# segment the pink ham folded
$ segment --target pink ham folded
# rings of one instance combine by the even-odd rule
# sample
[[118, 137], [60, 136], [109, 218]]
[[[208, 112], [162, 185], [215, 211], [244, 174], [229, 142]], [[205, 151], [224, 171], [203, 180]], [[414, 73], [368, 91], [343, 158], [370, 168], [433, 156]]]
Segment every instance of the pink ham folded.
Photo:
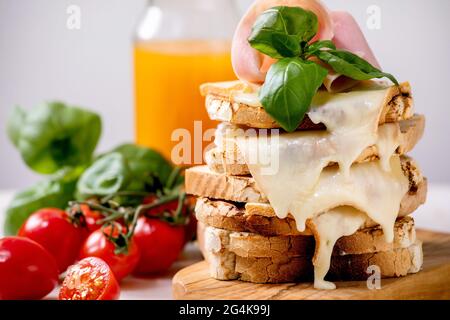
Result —
[[[276, 60], [269, 57], [259, 52], [251, 47], [247, 40], [250, 35], [252, 26], [259, 15], [266, 10], [275, 6], [297, 6], [313, 12], [317, 15], [319, 23], [319, 30], [317, 35], [312, 41], [319, 40], [327, 40], [332, 39], [338, 49], [346, 50], [354, 53], [365, 59], [373, 65], [378, 68], [380, 67], [359, 26], [350, 13], [341, 11], [330, 12], [319, 0], [256, 0], [241, 20], [237, 28], [233, 39], [232, 48], [232, 63], [236, 76], [241, 80], [248, 82], [260, 84], [264, 82], [267, 71]], [[324, 82], [325, 87], [330, 91], [341, 91], [351, 87], [357, 82], [353, 80], [335, 73], [331, 70]]]
[[374, 66], [380, 69], [380, 66], [362, 32], [358, 24], [354, 18], [350, 13], [343, 11], [335, 11], [331, 13], [331, 18], [333, 22], [334, 38], [332, 39], [337, 48], [349, 51], [363, 58]]
[[[333, 24], [334, 36], [332, 39], [337, 48], [349, 51], [363, 58], [374, 66], [380, 68], [379, 64], [354, 17], [350, 13], [343, 11], [335, 11], [330, 13]], [[349, 89], [355, 85], [357, 81], [336, 73], [331, 69], [329, 67], [329, 73], [324, 81], [324, 85], [329, 92], [340, 92]]]

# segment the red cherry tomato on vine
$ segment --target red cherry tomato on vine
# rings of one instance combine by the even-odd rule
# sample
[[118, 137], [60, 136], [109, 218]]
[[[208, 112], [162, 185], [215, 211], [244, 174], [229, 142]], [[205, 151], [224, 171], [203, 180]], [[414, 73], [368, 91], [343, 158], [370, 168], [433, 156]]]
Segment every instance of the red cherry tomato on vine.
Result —
[[45, 297], [57, 285], [58, 279], [58, 268], [54, 259], [41, 245], [29, 239], [18, 237], [5, 237], [0, 240], [0, 300], [9, 299], [39, 299]]
[[116, 223], [114, 229], [110, 226], [104, 229], [100, 229], [93, 232], [86, 240], [81, 249], [80, 255], [80, 259], [91, 256], [100, 258], [106, 262], [113, 272], [118, 282], [132, 272], [136, 266], [139, 260], [139, 249], [133, 237], [128, 245], [128, 252], [126, 253], [115, 254], [115, 246], [113, 242], [111, 242], [105, 234], [110, 235], [113, 230], [112, 236], [116, 238], [123, 227], [120, 224]]
[[80, 204], [80, 208], [85, 218], [86, 223], [89, 234], [101, 228], [101, 225], [96, 222], [98, 221], [104, 218], [104, 217], [99, 211], [95, 211], [91, 209], [88, 205], [84, 204]]
[[[185, 216], [189, 215], [189, 222], [185, 226], [185, 241], [186, 243], [190, 241], [195, 238], [197, 226], [197, 221], [194, 214], [191, 213], [191, 210], [187, 210], [190, 203], [190, 199], [188, 199], [183, 208], [181, 215]], [[146, 212], [146, 216], [158, 216], [165, 212], [170, 212], [174, 214], [178, 207], [178, 199], [170, 202], [148, 210]], [[158, 200], [157, 196], [151, 195], [143, 199], [143, 204], [151, 204]]]
[[141, 217], [138, 221], [134, 234], [134, 238], [140, 250], [141, 256], [138, 264], [135, 270], [134, 274], [144, 274], [155, 273], [165, 271], [175, 262], [184, 246], [185, 231], [184, 226], [173, 226], [166, 222], [156, 219]]
[[90, 257], [82, 260], [69, 268], [66, 276], [61, 286], [59, 297], [60, 300], [115, 300], [119, 298], [120, 294], [120, 287], [112, 271], [106, 262], [96, 257]]
[[34, 213], [27, 219], [18, 232], [18, 236], [26, 237], [35, 241], [44, 247], [56, 260], [60, 273], [64, 272], [68, 267], [75, 262], [79, 254], [80, 249], [86, 236], [86, 231], [83, 227], [78, 227], [71, 223], [68, 215], [64, 210], [53, 208], [45, 208]]

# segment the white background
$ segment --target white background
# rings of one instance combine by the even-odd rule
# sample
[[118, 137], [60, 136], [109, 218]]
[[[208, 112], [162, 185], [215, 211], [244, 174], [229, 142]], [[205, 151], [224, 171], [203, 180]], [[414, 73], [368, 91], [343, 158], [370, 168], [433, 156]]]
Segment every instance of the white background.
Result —
[[[0, 189], [13, 189], [27, 186], [38, 178], [23, 165], [19, 156], [9, 143], [4, 132], [5, 119], [15, 104], [29, 108], [43, 101], [59, 99], [93, 109], [102, 114], [104, 128], [100, 146], [103, 150], [122, 142], [133, 140], [132, 38], [134, 26], [147, 2], [143, 0], [0, 0]], [[450, 0], [327, 0], [330, 9], [345, 9], [351, 12], [360, 23], [375, 53], [385, 70], [394, 74], [401, 80], [408, 80], [412, 83], [418, 112], [427, 114], [427, 134], [413, 153], [432, 182], [450, 182], [450, 171], [447, 163], [449, 156], [450, 105], [448, 101], [450, 73], [450, 46], [448, 33], [450, 29]], [[75, 32], [66, 29], [67, 7], [71, 4], [80, 5], [82, 17], [82, 29]], [[368, 30], [366, 26], [368, 5], [377, 4], [381, 9], [381, 30]], [[237, 0], [243, 9], [252, 1]]]

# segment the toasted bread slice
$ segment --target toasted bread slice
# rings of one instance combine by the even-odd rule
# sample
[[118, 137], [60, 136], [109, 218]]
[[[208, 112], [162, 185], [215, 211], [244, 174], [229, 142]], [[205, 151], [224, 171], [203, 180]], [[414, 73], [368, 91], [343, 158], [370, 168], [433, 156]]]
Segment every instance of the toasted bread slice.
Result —
[[[208, 247], [217, 247], [216, 244], [224, 242], [228, 250], [241, 257], [264, 257], [273, 258], [285, 256], [298, 257], [307, 257], [312, 258], [315, 248], [314, 236], [264, 236], [259, 234], [244, 232], [237, 232], [225, 230], [209, 226], [199, 222], [197, 230], [197, 234], [202, 235], [200, 242], [203, 247], [206, 238], [209, 242]], [[416, 242], [416, 236], [413, 218], [407, 216], [396, 221], [394, 228], [394, 238], [393, 242], [389, 243], [385, 241], [382, 229], [378, 226], [371, 228], [366, 228], [358, 231], [350, 236], [345, 236], [339, 239], [334, 246], [333, 255], [339, 255], [360, 254], [394, 250], [401, 248], [407, 248]], [[225, 241], [224, 237], [228, 237]]]
[[[312, 253], [303, 255], [275, 254], [268, 256], [261, 257], [248, 255], [246, 250], [242, 251], [242, 241], [246, 242], [245, 246], [258, 256], [262, 253], [260, 248], [253, 248], [256, 244], [254, 237], [246, 240], [237, 234], [237, 242], [233, 238], [233, 232], [209, 227], [204, 228], [200, 227], [200, 231], [198, 235], [199, 245], [203, 254], [209, 265], [210, 275], [214, 278], [221, 280], [233, 280], [237, 279], [257, 283], [274, 283], [313, 280], [313, 267], [311, 259]], [[374, 252], [370, 247], [371, 241], [366, 242], [365, 235], [356, 234], [351, 236], [356, 240], [361, 240], [366, 243], [368, 252], [359, 254], [333, 255], [329, 272], [327, 276], [327, 280], [365, 280], [369, 275], [368, 267], [374, 265], [378, 267], [383, 278], [404, 276], [409, 273], [419, 272], [423, 262], [422, 246], [419, 240], [405, 247], [415, 236], [414, 231], [407, 231], [407, 234], [397, 236], [396, 244], [391, 250]], [[307, 241], [299, 241], [297, 248], [309, 250]], [[344, 240], [342, 244], [350, 249], [353, 247]], [[265, 246], [272, 240], [262, 239]], [[402, 226], [396, 232], [403, 232], [405, 231]], [[379, 245], [374, 240], [373, 244]], [[380, 237], [375, 235], [374, 239]], [[388, 249], [387, 245], [382, 247]]]
[[265, 215], [265, 210], [261, 211], [255, 210], [248, 212], [243, 205], [219, 200], [211, 200], [207, 198], [198, 198], [196, 203], [195, 212], [198, 221], [211, 226], [222, 229], [239, 232], [248, 232], [255, 233], [267, 236], [284, 235], [298, 235], [302, 234], [309, 235], [313, 234], [308, 230], [305, 232], [300, 233], [297, 229], [295, 221], [291, 216], [284, 219], [279, 219], [278, 217], [270, 215], [270, 216]]
[[[244, 205], [225, 201], [213, 200], [206, 198], [198, 198], [195, 210], [197, 219], [201, 222], [214, 227], [231, 231], [255, 233], [266, 236], [272, 236], [281, 235], [285, 236], [296, 235], [312, 235], [311, 231], [307, 228], [304, 232], [299, 232], [296, 226], [295, 220], [290, 216], [284, 219], [278, 218], [269, 204], [261, 203], [248, 203]], [[399, 217], [403, 217], [415, 211], [419, 206], [425, 202], [427, 191], [427, 181], [424, 179], [402, 199], [399, 213]], [[368, 218], [364, 227], [372, 227], [377, 224]]]
[[[206, 106], [210, 119], [215, 120], [229, 122], [233, 124], [246, 126], [254, 128], [280, 128], [279, 124], [268, 114], [260, 104], [247, 104], [235, 101], [234, 96], [238, 93], [250, 94], [255, 93], [256, 89], [239, 81], [234, 82], [208, 83], [201, 86], [201, 91], [202, 95], [206, 96]], [[406, 82], [396, 86], [392, 86], [387, 90], [382, 107], [383, 107], [379, 123], [394, 122], [407, 119], [411, 117], [413, 113], [413, 102], [410, 84]], [[314, 124], [306, 115], [298, 129], [310, 130], [315, 129], [324, 129], [323, 125], [319, 124]]]
[[[206, 166], [197, 166], [186, 170], [185, 179], [185, 183], [186, 193], [198, 196], [243, 203], [268, 203], [268, 199], [259, 189], [254, 179], [250, 176], [230, 176], [212, 171]], [[423, 179], [420, 171], [414, 160], [403, 155], [401, 159], [402, 168], [405, 174], [409, 179], [410, 185], [410, 189], [415, 189]]]
[[[332, 256], [331, 265], [328, 273], [326, 279], [331, 281], [344, 280], [348, 281], [365, 280], [372, 274], [373, 270], [369, 269], [370, 266], [375, 266], [379, 268], [381, 278], [388, 278], [405, 276], [410, 273], [416, 273], [420, 271], [423, 261], [422, 242], [418, 242], [408, 248], [403, 248], [390, 251], [380, 252], [367, 254], [340, 256]], [[271, 283], [292, 282], [308, 280], [312, 280], [312, 273], [313, 267], [310, 259], [302, 257], [284, 257], [280, 259], [266, 258], [244, 258], [236, 255], [235, 271], [238, 279], [255, 283]]]
[[[218, 148], [214, 148], [208, 151], [205, 156], [206, 162], [208, 166], [212, 171], [229, 175], [249, 175], [250, 173], [249, 169], [246, 164], [243, 156], [240, 152], [236, 144], [231, 142], [227, 142], [227, 147], [225, 150]], [[421, 138], [423, 134], [425, 126], [425, 116], [416, 114], [412, 118], [398, 122], [401, 133], [401, 145], [397, 148], [396, 153], [402, 155], [412, 150]], [[356, 163], [372, 160], [378, 158], [378, 151], [376, 146], [370, 146], [363, 151], [360, 156], [356, 159]]]

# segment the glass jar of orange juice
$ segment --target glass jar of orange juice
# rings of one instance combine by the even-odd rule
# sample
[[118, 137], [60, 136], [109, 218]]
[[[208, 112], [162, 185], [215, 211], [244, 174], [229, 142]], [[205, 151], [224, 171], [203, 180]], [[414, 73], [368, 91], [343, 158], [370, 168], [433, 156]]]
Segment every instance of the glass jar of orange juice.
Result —
[[[178, 160], [173, 162], [187, 165], [201, 163], [202, 156], [198, 156], [198, 145], [205, 147], [210, 141], [198, 141], [206, 130], [213, 128], [218, 124], [209, 119], [204, 104], [204, 99], [199, 92], [199, 85], [205, 82], [222, 81], [235, 79], [231, 64], [230, 49], [231, 38], [239, 17], [233, 0], [155, 0], [148, 2], [144, 15], [137, 25], [134, 44], [135, 92], [135, 108], [136, 142], [141, 145], [151, 147], [161, 152], [166, 158], [171, 159], [172, 149], [179, 144], [183, 133], [189, 133], [191, 137], [191, 154], [184, 154], [183, 161]], [[197, 143], [197, 155], [193, 148]]]

